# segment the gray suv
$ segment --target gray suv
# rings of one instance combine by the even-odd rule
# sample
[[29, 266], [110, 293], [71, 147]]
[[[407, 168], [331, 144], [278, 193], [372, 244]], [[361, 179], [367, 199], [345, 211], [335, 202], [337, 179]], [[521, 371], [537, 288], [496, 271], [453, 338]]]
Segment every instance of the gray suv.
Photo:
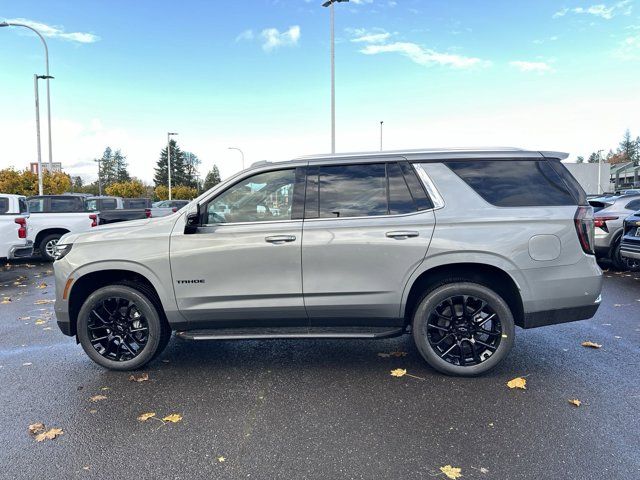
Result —
[[99, 227], [89, 233], [65, 235], [58, 244], [58, 260], [54, 263], [57, 296], [55, 307], [59, 326], [65, 335], [75, 336], [90, 358], [107, 369], [126, 370], [140, 368], [162, 352], [175, 329], [178, 338], [189, 340], [292, 338], [372, 339], [411, 334], [422, 356], [432, 367], [446, 374], [472, 376], [488, 371], [504, 359], [514, 344], [515, 326], [529, 328], [590, 318], [599, 307], [602, 277], [593, 253], [593, 217], [584, 192], [560, 161], [567, 154], [510, 149], [403, 151], [306, 157], [283, 163], [261, 163], [236, 175], [208, 191], [173, 216]]

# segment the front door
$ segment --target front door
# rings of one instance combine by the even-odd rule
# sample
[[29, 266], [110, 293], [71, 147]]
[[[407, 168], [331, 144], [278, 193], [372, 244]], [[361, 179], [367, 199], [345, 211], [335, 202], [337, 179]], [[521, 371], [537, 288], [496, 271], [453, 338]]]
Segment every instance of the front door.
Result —
[[[189, 323], [189, 328], [308, 325], [302, 296], [301, 259], [302, 220], [293, 207], [295, 188], [304, 188], [303, 181], [296, 182], [296, 168], [290, 168], [261, 173], [246, 177], [202, 205], [203, 223], [195, 233], [185, 234], [180, 221], [172, 233], [170, 252], [172, 275], [178, 307]], [[298, 169], [298, 178], [303, 180], [303, 169]]]

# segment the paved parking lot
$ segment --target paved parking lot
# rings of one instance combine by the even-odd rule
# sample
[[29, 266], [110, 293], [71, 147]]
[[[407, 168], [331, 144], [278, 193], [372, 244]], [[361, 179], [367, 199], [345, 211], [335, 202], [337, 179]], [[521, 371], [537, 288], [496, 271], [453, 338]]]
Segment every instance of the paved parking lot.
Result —
[[[603, 306], [593, 320], [528, 331], [518, 330], [515, 350], [501, 367], [480, 379], [447, 378], [431, 370], [421, 359], [409, 337], [378, 341], [288, 341], [188, 343], [174, 338], [159, 360], [135, 375], [148, 374], [148, 381], [130, 382], [128, 373], [107, 372], [92, 363], [73, 339], [63, 336], [56, 327], [52, 304], [38, 301], [54, 298], [50, 264], [21, 264], [0, 268], [0, 299], [11, 298], [0, 305], [0, 474], [2, 478], [247, 478], [360, 478], [367, 479], [446, 478], [439, 468], [448, 465], [461, 468], [462, 478], [545, 479], [640, 478], [640, 274], [606, 273]], [[38, 422], [65, 431], [58, 438], [37, 443], [28, 432], [28, 425]], [[517, 376], [526, 376], [527, 390], [510, 390], [505, 383]], [[402, 367], [415, 377], [393, 378], [389, 371]], [[176, 412], [183, 418], [176, 424], [157, 419]], [[582, 341], [601, 343], [601, 349], [584, 348]], [[141, 423], [138, 415], [154, 412], [157, 416]], [[377, 355], [397, 351], [407, 353], [401, 357]], [[569, 399], [581, 399], [581, 407], [570, 405]], [[97, 394], [107, 398], [91, 402]]]

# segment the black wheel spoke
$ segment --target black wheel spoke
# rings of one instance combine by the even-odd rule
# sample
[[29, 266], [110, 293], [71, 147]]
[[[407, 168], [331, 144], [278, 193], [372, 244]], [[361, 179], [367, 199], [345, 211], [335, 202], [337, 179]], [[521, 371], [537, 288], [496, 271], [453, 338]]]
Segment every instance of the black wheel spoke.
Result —
[[444, 332], [448, 332], [450, 331], [449, 328], [442, 327], [437, 325], [430, 324], [426, 325], [430, 328], [433, 328]]

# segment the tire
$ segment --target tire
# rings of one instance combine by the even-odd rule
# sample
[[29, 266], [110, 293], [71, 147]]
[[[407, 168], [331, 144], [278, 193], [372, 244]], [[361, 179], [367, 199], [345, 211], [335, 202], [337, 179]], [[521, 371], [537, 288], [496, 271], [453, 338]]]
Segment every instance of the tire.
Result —
[[53, 262], [55, 259], [54, 254], [55, 246], [58, 242], [62, 235], [63, 234], [50, 234], [43, 238], [43, 239], [40, 243], [38, 248], [40, 252], [41, 258], [46, 261]]
[[628, 259], [621, 256], [620, 248], [621, 250], [622, 236], [616, 242], [612, 249], [611, 256], [611, 260], [613, 265], [616, 270], [623, 271], [640, 271], [640, 261], [632, 259]]
[[139, 369], [158, 356], [165, 348], [171, 336], [170, 326], [162, 314], [159, 301], [152, 291], [142, 285], [131, 282], [124, 282], [99, 288], [87, 298], [80, 310], [77, 322], [77, 337], [87, 355], [98, 365], [111, 370], [126, 371]]
[[[482, 375], [495, 367], [508, 355], [514, 344], [515, 329], [513, 315], [507, 303], [495, 292], [486, 286], [463, 279], [448, 279], [425, 293], [415, 309], [412, 325], [412, 332], [415, 343], [422, 356], [431, 367], [447, 375], [468, 377]], [[485, 325], [489, 325], [490, 331], [486, 331]], [[483, 302], [487, 304], [482, 308]]]

